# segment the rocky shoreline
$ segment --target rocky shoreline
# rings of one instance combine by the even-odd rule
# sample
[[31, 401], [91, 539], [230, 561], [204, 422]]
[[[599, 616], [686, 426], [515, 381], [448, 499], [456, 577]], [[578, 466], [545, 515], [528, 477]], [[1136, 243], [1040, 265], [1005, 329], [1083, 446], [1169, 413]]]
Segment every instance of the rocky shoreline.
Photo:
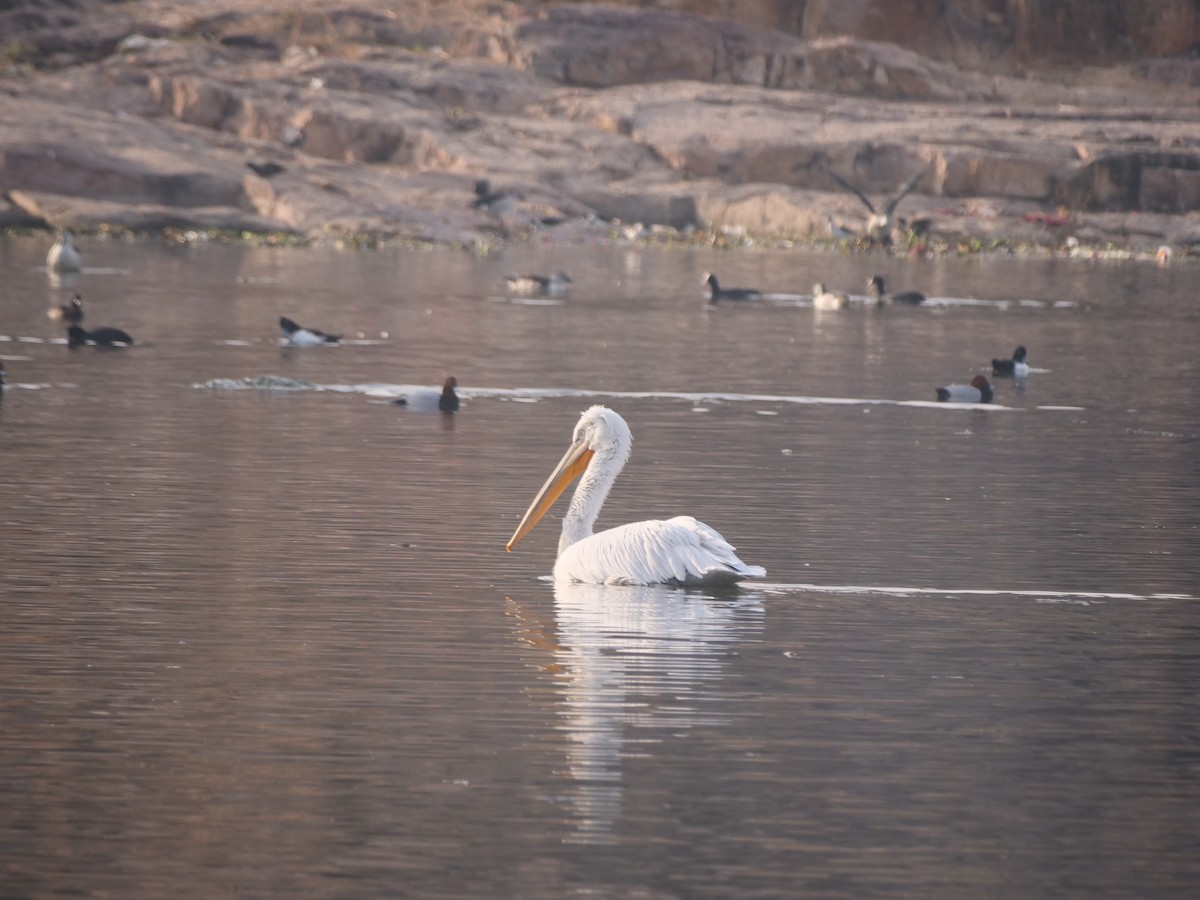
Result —
[[[27, 28], [10, 43], [0, 84], [0, 228], [47, 228], [359, 244], [408, 242], [484, 248], [548, 229], [563, 240], [686, 241], [729, 244], [822, 243], [861, 248], [868, 208], [831, 173], [859, 188], [877, 207], [908, 178], [923, 173], [897, 208], [893, 252], [1014, 252], [1125, 256], [1200, 253], [1200, 60], [1178, 59], [1018, 78], [969, 72], [891, 45], [841, 38], [807, 41], [721, 19], [596, 5], [419, 4], [420, 19], [328, 1], [304, 7], [266, 0], [252, 5], [235, 2], [85, 4], [74, 24]], [[501, 212], [475, 204], [478, 180], [515, 195]]]

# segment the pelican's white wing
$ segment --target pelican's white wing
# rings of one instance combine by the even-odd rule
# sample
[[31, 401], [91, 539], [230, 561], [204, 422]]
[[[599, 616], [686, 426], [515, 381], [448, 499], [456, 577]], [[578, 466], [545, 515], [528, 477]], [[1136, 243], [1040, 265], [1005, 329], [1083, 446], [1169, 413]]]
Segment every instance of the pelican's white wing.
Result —
[[599, 584], [634, 584], [729, 585], [747, 577], [763, 576], [766, 572], [760, 566], [748, 566], [738, 558], [733, 547], [715, 530], [688, 515], [665, 520], [650, 520], [626, 524], [590, 536], [571, 545], [560, 554], [554, 568], [555, 580]]

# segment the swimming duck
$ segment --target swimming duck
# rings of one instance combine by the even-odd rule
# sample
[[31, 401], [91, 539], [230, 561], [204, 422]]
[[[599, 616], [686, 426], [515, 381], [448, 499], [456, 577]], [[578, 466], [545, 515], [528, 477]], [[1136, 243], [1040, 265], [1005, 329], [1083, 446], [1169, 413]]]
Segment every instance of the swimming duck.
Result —
[[925, 302], [927, 296], [917, 291], [909, 291], [887, 294], [884, 278], [879, 275], [874, 275], [867, 282], [868, 289], [875, 298], [879, 305], [893, 304], [897, 303], [902, 304], [917, 305]]
[[47, 314], [50, 319], [72, 323], [78, 323], [83, 320], [84, 316], [82, 305], [82, 296], [77, 292], [69, 303], [52, 307]]
[[762, 299], [763, 295], [760, 291], [752, 289], [736, 288], [721, 288], [715, 274], [705, 273], [701, 282], [710, 286], [710, 298], [713, 303], [723, 300], [751, 300]]
[[538, 293], [555, 294], [560, 294], [564, 292], [568, 283], [573, 283], [573, 280], [562, 271], [558, 271], [549, 276], [538, 275], [534, 274], [517, 276], [513, 275], [506, 276], [504, 280], [509, 290], [515, 293], [532, 294]]
[[898, 204], [919, 182], [926, 170], [923, 168], [915, 173], [878, 209], [862, 191], [827, 166], [822, 166], [825, 172], [845, 188], [857, 196], [870, 212], [864, 232], [869, 242], [887, 245], [892, 244], [892, 217]]
[[342, 336], [329, 334], [315, 329], [304, 328], [287, 317], [280, 317], [279, 324], [285, 335], [291, 345], [304, 347], [330, 343], [338, 343]]
[[1022, 377], [1028, 374], [1029, 366], [1026, 361], [1027, 353], [1026, 347], [1022, 345], [1017, 347], [1010, 359], [992, 359], [992, 366], [993, 374], [998, 375]]
[[827, 291], [823, 283], [817, 282], [812, 287], [813, 297], [812, 303], [815, 310], [838, 310], [843, 309], [848, 305], [849, 299], [845, 293], [838, 293]]
[[[461, 405], [455, 389], [459, 386], [456, 377], [450, 376], [445, 381], [441, 393], [437, 398], [436, 405], [437, 409], [443, 412], [452, 413], [457, 411]], [[397, 405], [415, 408], [421, 408], [432, 407], [432, 398], [425, 398], [429, 391], [421, 391], [411, 397], [406, 396], [395, 399], [393, 403]]]
[[135, 341], [129, 334], [119, 328], [104, 327], [89, 331], [78, 325], [71, 325], [67, 330], [68, 346], [73, 347], [89, 344], [110, 347], [132, 345]]
[[970, 403], [990, 403], [993, 399], [994, 395], [992, 386], [983, 375], [976, 375], [968, 385], [952, 384], [948, 386], [936, 388], [937, 401], [945, 402]]
[[47, 253], [46, 261], [47, 269], [52, 272], [77, 272], [82, 270], [83, 266], [82, 255], [74, 244], [73, 233], [69, 230], [64, 230], [58, 237]]

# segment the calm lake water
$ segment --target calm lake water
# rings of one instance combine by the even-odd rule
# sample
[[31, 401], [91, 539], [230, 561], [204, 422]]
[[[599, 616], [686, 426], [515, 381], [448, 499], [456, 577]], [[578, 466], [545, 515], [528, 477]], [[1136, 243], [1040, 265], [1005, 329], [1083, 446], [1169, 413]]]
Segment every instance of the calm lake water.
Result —
[[[1200, 324], [1195, 264], [897, 258], [789, 251], [735, 253], [529, 243], [483, 259], [452, 251], [367, 253], [80, 240], [89, 269], [74, 285], [51, 286], [41, 267], [48, 239], [0, 240], [0, 353], [10, 382], [0, 405], [0, 698], [0, 894], [6, 897], [956, 897], [1193, 897], [1200, 877]], [[620, 410], [634, 430], [635, 449], [599, 525], [689, 512], [718, 528], [768, 579], [728, 594], [550, 584], [561, 504], [512, 555], [503, 544], [567, 443], [580, 410], [599, 401]], [[936, 298], [929, 307], [815, 313], [804, 301], [814, 279], [861, 296], [871, 273]], [[1025, 343], [1034, 371], [1022, 382], [999, 378], [991, 409], [930, 404], [938, 384], [962, 382]], [[140, 341], [130, 350], [67, 349], [45, 309], [82, 291], [89, 326], [121, 326]], [[504, 274], [562, 268], [576, 282], [562, 302], [513, 302], [500, 288]], [[454, 417], [393, 406], [391, 397], [458, 377], [464, 406]], [[350, 337], [344, 346], [298, 350], [279, 346], [279, 315]], [[778, 295], [765, 303], [708, 305], [699, 288], [703, 272]], [[309, 383], [307, 390], [234, 390], [266, 375]]]

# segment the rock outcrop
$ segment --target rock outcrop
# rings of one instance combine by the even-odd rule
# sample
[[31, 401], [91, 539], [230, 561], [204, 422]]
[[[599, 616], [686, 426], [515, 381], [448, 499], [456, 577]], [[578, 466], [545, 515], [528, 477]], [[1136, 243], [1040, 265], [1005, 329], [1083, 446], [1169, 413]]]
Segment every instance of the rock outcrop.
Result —
[[[1008, 238], [1057, 242], [1069, 236], [1140, 246], [1200, 241], [1200, 60], [1143, 60], [1132, 66], [1049, 78], [982, 75], [896, 46], [846, 37], [809, 40], [724, 19], [617, 7], [417, 2], [379, 13], [326, 0], [300, 12], [282, 1], [87, 4], [81, 14], [44, 2], [13, 40], [0, 96], [0, 223], [285, 232], [313, 239], [352, 235], [443, 242], [489, 242], [547, 220], [609, 220], [809, 238], [826, 237], [830, 217], [857, 228], [867, 209], [829, 175], [831, 169], [870, 196], [883, 197], [919, 170], [926, 173], [901, 207], [906, 218], [930, 218], [932, 235], [971, 242]], [[473, 185], [480, 178], [521, 195], [502, 218], [473, 207]]]

